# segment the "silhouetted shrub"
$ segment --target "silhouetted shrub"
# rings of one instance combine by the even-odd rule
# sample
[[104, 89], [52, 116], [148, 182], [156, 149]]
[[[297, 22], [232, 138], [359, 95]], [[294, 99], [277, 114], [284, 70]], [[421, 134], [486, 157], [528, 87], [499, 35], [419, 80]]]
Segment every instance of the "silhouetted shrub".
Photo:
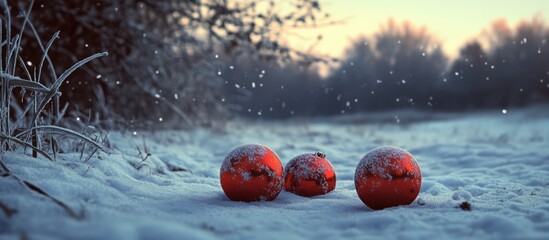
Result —
[[363, 37], [353, 42], [341, 67], [335, 70], [328, 83], [330, 91], [327, 98], [339, 104], [337, 112], [373, 110], [383, 110], [415, 106], [413, 107], [427, 108], [433, 106], [435, 93], [444, 73], [447, 60], [440, 48], [425, 28], [416, 28], [407, 22], [399, 25], [390, 20], [371, 41]]
[[322, 81], [315, 66], [307, 67], [295, 62], [288, 62], [282, 64], [270, 61], [255, 59], [250, 56], [245, 56], [232, 61], [235, 64], [228, 66], [223, 72], [222, 76], [225, 81], [225, 86], [226, 104], [233, 106], [232, 109], [244, 116], [253, 117], [276, 118], [281, 118], [295, 116], [309, 116], [319, 114], [316, 112], [320, 106], [320, 99], [324, 91], [321, 85]]
[[521, 22], [515, 29], [511, 29], [504, 20], [496, 21], [484, 36], [488, 49], [484, 50], [479, 42], [472, 42], [462, 48], [460, 57], [456, 60], [450, 70], [448, 86], [441, 92], [448, 93], [442, 108], [472, 109], [495, 107], [504, 108], [510, 106], [523, 106], [528, 104], [544, 102], [549, 100], [549, 64], [549, 49], [546, 42], [549, 37], [549, 30], [540, 19], [535, 18], [531, 21]]
[[[86, 113], [85, 109], [92, 109], [92, 117], [107, 125], [143, 123], [154, 124], [165, 124], [172, 127], [208, 124], [225, 116], [226, 110], [221, 104], [222, 82], [217, 73], [223, 64], [215, 59], [217, 54], [236, 55], [244, 53], [251, 53], [267, 59], [299, 59], [303, 61], [314, 61], [318, 59], [286, 46], [279, 41], [287, 27], [309, 25], [325, 18], [320, 13], [320, 4], [313, 0], [300, 0], [289, 3], [270, 1], [222, 1], [134, 0], [122, 1], [36, 0], [34, 4], [32, 18], [39, 36], [46, 40], [57, 30], [62, 31], [58, 40], [61, 49], [53, 49], [49, 54], [55, 60], [57, 71], [64, 68], [78, 58], [97, 51], [110, 51], [110, 56], [75, 73], [75, 77], [67, 81], [62, 88], [64, 102], [70, 102], [69, 110], [76, 114]], [[40, 51], [26, 39], [22, 44], [22, 54], [34, 64], [40, 59]], [[9, 1], [13, 4], [12, 15], [19, 15], [29, 4], [25, 1]], [[279, 5], [290, 6], [284, 12], [278, 11]], [[24, 34], [32, 36], [32, 29], [28, 29]]]

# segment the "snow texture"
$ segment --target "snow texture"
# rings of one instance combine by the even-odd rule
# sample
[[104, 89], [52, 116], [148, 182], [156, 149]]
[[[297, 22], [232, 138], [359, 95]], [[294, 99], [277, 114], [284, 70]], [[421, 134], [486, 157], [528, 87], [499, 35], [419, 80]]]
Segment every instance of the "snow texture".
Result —
[[[48, 198], [26, 189], [11, 177], [0, 177], [0, 203], [18, 212], [9, 217], [0, 208], [0, 239], [18, 239], [23, 235], [31, 239], [329, 239], [402, 239], [546, 239], [549, 234], [549, 120], [547, 108], [502, 112], [461, 116], [435, 116], [434, 120], [412, 121], [423, 114], [399, 115], [400, 123], [389, 123], [358, 115], [354, 116], [305, 122], [299, 120], [257, 123], [233, 121], [225, 131], [202, 129], [185, 132], [139, 133], [135, 136], [113, 133], [111, 137], [114, 147], [111, 154], [93, 158], [85, 164], [78, 154], [62, 154], [55, 163], [15, 153], [6, 153], [1, 157], [13, 174], [34, 184], [85, 216], [81, 221], [70, 218], [63, 209]], [[328, 194], [307, 198], [283, 191], [276, 200], [269, 202], [231, 202], [220, 188], [219, 173], [224, 158], [235, 146], [258, 141], [278, 153], [283, 164], [298, 154], [320, 150], [328, 155], [338, 177], [336, 189]], [[423, 181], [419, 197], [410, 205], [372, 211], [361, 202], [355, 191], [354, 172], [361, 157], [370, 150], [383, 145], [398, 146], [410, 152], [421, 166]], [[136, 150], [144, 137], [152, 155], [143, 163]], [[470, 204], [471, 211], [467, 211], [465, 202]]]
[[326, 162], [328, 163], [317, 161], [318, 156], [314, 153], [307, 153], [295, 157], [289, 161], [286, 165], [290, 169], [285, 169], [286, 171], [290, 171], [294, 174], [296, 178], [301, 179], [317, 179], [317, 176], [321, 175], [326, 171], [327, 167], [326, 165], [330, 166], [330, 162]]
[[[236, 171], [233, 166], [238, 164], [243, 157], [245, 157], [249, 163], [252, 163], [259, 159], [263, 158], [267, 152], [266, 147], [258, 144], [247, 144], [245, 145], [239, 146], [235, 148], [231, 151], [227, 155], [224, 160], [221, 167], [221, 172], [234, 172]], [[244, 177], [249, 179], [250, 176], [244, 176]], [[244, 172], [240, 174], [245, 174]]]
[[407, 170], [398, 163], [406, 161], [408, 155], [411, 159], [410, 161], [413, 165], [414, 169], [419, 168], [415, 159], [412, 155], [405, 150], [395, 146], [382, 146], [371, 150], [365, 154], [359, 163], [355, 172], [355, 181], [359, 181], [359, 177], [365, 178], [366, 176], [365, 172], [385, 178], [389, 180], [393, 178], [393, 176], [389, 170], [393, 171], [398, 170], [401, 172], [406, 172]]
[[300, 184], [301, 180], [314, 180], [321, 189], [324, 194], [331, 191], [328, 181], [328, 178], [332, 179], [336, 178], [333, 168], [324, 154], [320, 152], [314, 153], [306, 153], [293, 158], [285, 165], [285, 181], [291, 181], [290, 189], [286, 188], [289, 192], [294, 192], [296, 186]]

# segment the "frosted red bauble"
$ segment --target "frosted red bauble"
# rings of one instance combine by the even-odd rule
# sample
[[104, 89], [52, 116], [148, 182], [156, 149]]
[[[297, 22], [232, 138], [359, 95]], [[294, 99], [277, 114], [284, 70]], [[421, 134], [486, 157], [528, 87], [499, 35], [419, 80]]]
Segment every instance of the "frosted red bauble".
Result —
[[370, 151], [362, 158], [357, 167], [355, 173], [355, 187], [359, 197], [366, 205], [372, 209], [377, 210], [400, 205], [407, 205], [413, 202], [419, 194], [422, 180], [420, 169], [415, 159], [410, 153], [403, 149], [391, 146], [382, 146], [374, 149]]
[[297, 156], [288, 162], [285, 169], [285, 187], [286, 191], [295, 193], [295, 194], [308, 197], [325, 194], [335, 189], [336, 181], [336, 176], [332, 166], [331, 165], [324, 154], [318, 152], [316, 153], [308, 153]]
[[263, 145], [250, 144], [237, 147], [227, 155], [221, 167], [220, 176], [221, 186], [224, 192], [230, 200], [250, 202], [253, 201], [271, 201], [275, 199], [283, 189], [283, 166], [279, 158], [274, 151]]

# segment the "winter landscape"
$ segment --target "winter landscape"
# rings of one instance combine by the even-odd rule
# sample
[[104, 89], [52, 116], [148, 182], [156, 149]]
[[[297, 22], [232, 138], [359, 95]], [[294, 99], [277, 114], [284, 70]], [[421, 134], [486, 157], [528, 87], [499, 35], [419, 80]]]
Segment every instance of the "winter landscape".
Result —
[[[457, 36], [437, 28], [438, 20], [416, 16], [445, 7], [470, 7], [473, 1], [444, 6], [420, 0], [423, 10], [408, 14], [415, 6], [400, 1], [404, 13], [395, 12], [383, 3], [316, 1], [147, 1], [2, 1], [0, 36], [0, 91], [0, 239], [463, 239], [547, 239], [549, 235], [549, 32], [544, 0], [502, 4], [486, 22], [478, 14], [473, 36], [462, 36], [462, 43], [443, 39]], [[322, 151], [337, 176], [335, 190], [308, 198], [283, 190], [273, 201], [230, 201], [220, 182], [220, 170], [230, 151], [245, 144], [261, 144], [273, 150], [284, 167], [294, 156]], [[355, 170], [365, 154], [379, 146], [398, 146], [412, 154], [421, 170], [421, 188], [414, 202], [375, 211], [360, 200], [355, 185]], [[357, 30], [363, 19], [351, 9], [362, 8], [382, 13], [369, 29]], [[343, 31], [348, 39], [338, 49], [336, 43]], [[452, 13], [439, 22], [452, 23]], [[255, 177], [250, 171], [245, 179]]]
[[[31, 239], [43, 237], [70, 239], [166, 239], [197, 238], [256, 239], [379, 238], [397, 239], [406, 238], [444, 238], [545, 239], [549, 230], [548, 150], [549, 124], [548, 113], [535, 108], [504, 114], [500, 112], [461, 116], [451, 115], [424, 121], [407, 120], [404, 114], [400, 123], [380, 122], [363, 116], [343, 117], [310, 122], [294, 121], [251, 123], [245, 121], [232, 123], [222, 133], [208, 128], [183, 132], [167, 132], [128, 134], [114, 134], [110, 136], [113, 152], [108, 155], [101, 154], [84, 163], [78, 154], [62, 155], [54, 162], [11, 153], [5, 154], [3, 160], [15, 175], [36, 184], [47, 193], [60, 199], [83, 219], [75, 220], [51, 200], [27, 190], [15, 179], [4, 179], [1, 186], [2, 202], [18, 212], [9, 217], [1, 216], [2, 230], [7, 238], [18, 239], [23, 232]], [[325, 195], [307, 198], [283, 191], [275, 201], [254, 203], [232, 202], [224, 195], [219, 183], [219, 170], [224, 157], [232, 148], [247, 143], [268, 143], [285, 164], [294, 156], [305, 152], [324, 151], [336, 170], [337, 185], [334, 191]], [[366, 207], [357, 196], [353, 180], [356, 166], [366, 151], [381, 145], [398, 145], [409, 150], [417, 158], [424, 179], [419, 197], [410, 205], [374, 211]], [[144, 145], [152, 155], [144, 161], [138, 150], [144, 152]], [[459, 208], [464, 201], [470, 203], [470, 210]]]

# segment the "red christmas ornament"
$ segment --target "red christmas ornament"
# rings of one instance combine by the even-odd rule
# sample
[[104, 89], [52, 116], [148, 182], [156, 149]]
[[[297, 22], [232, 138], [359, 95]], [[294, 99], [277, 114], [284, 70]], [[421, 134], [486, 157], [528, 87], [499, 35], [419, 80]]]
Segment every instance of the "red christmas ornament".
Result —
[[421, 174], [420, 169], [415, 159], [410, 153], [403, 149], [391, 146], [382, 146], [374, 149], [368, 152], [361, 160], [356, 169], [355, 176], [355, 188], [361, 200], [370, 208], [375, 210], [379, 210], [400, 205], [407, 205], [413, 202], [418, 195], [421, 187]]
[[249, 144], [238, 147], [231, 151], [226, 157], [221, 167], [220, 176], [221, 185], [224, 192], [231, 201], [243, 201], [247, 202], [256, 201], [271, 201], [275, 199], [283, 189], [283, 166], [277, 155], [272, 150], [265, 146], [254, 144]]
[[315, 153], [309, 153], [300, 155], [294, 158], [286, 165], [285, 174], [285, 187], [286, 191], [295, 193], [295, 194], [308, 197], [325, 194], [333, 190], [334, 190], [336, 182], [336, 176], [332, 166], [326, 158], [326, 155], [319, 152]]

